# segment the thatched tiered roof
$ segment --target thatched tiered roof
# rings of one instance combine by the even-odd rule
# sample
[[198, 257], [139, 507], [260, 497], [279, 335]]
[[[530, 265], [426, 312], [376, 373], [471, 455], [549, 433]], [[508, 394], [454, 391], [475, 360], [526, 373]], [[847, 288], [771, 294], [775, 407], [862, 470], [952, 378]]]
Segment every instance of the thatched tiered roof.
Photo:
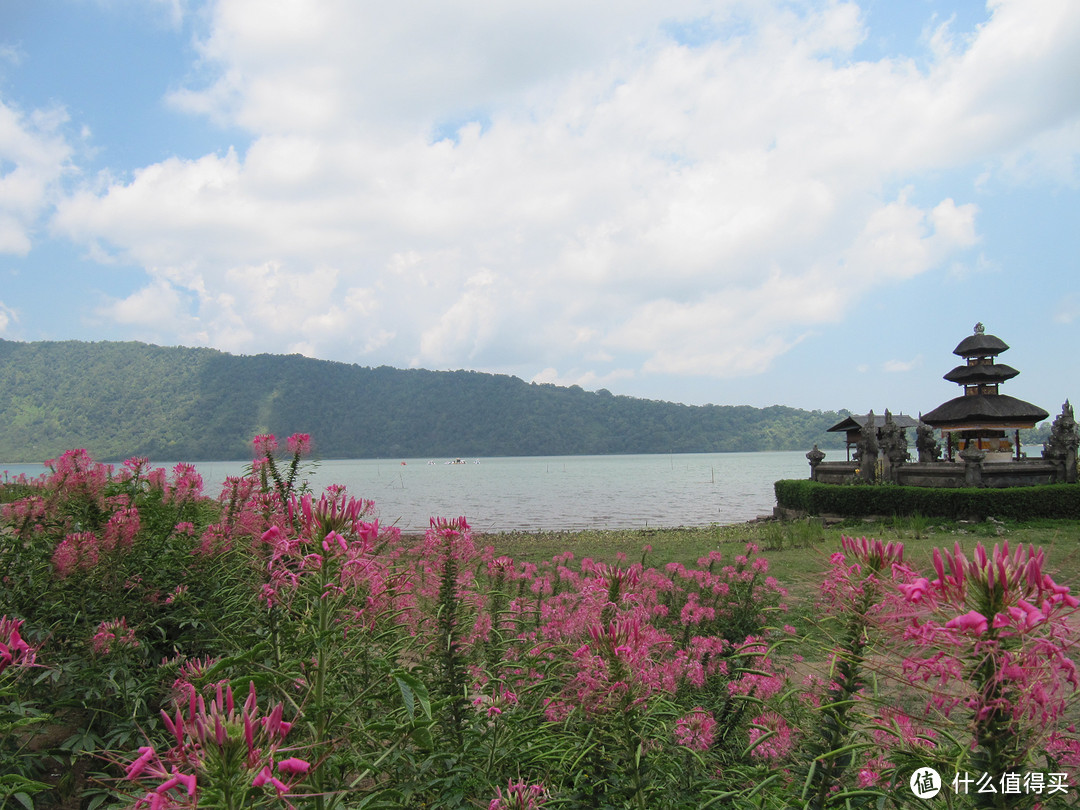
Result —
[[959, 342], [953, 353], [964, 358], [966, 363], [951, 370], [943, 377], [964, 387], [965, 394], [950, 400], [920, 417], [924, 423], [943, 430], [990, 429], [1012, 429], [1033, 427], [1049, 415], [1045, 410], [1025, 401], [999, 393], [998, 385], [1020, 374], [1015, 368], [995, 362], [996, 355], [1007, 350], [1009, 346], [995, 336], [986, 334], [981, 323], [976, 325], [974, 334]]

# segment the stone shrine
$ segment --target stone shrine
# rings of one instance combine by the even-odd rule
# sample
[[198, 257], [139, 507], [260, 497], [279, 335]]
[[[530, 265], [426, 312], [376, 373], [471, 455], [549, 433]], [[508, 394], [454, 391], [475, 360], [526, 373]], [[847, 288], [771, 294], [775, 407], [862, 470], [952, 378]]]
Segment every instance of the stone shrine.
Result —
[[[1077, 459], [1080, 435], [1071, 404], [1067, 400], [1040, 458], [1029, 458], [1021, 452], [1020, 429], [1033, 428], [1050, 415], [1042, 408], [1000, 392], [1000, 385], [1020, 374], [1016, 369], [997, 361], [997, 356], [1010, 348], [999, 337], [988, 335], [980, 322], [972, 334], [960, 342], [953, 351], [965, 361], [943, 376], [963, 387], [963, 394], [922, 415], [918, 422], [885, 411], [885, 416], [849, 417], [829, 430], [846, 433], [847, 461], [825, 462], [825, 454], [816, 447], [808, 454], [812, 480], [836, 485], [860, 482], [932, 487], [1006, 487], [1078, 482]], [[905, 431], [914, 426], [917, 460], [912, 462]], [[943, 441], [945, 453], [933, 434], [938, 433]]]

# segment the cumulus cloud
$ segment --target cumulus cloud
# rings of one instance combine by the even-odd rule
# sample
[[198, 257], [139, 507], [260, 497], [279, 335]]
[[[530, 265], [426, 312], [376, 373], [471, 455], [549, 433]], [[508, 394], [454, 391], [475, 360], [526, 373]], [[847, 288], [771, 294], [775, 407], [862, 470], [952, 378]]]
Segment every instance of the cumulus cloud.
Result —
[[162, 278], [120, 300], [113, 301], [100, 309], [100, 314], [104, 315], [117, 323], [143, 327], [158, 327], [163, 324], [175, 325], [186, 317], [186, 306], [177, 290]]
[[993, 174], [1075, 164], [1080, 86], [1060, 79], [1079, 73], [1080, 6], [1070, 0], [995, 0], [985, 23], [965, 38], [942, 26], [934, 32], [934, 55], [926, 65], [904, 60], [857, 61], [851, 54], [868, 33], [855, 3], [767, 4], [736, 0], [629, 0], [612, 14], [610, 4], [577, 0], [495, 5], [445, 0], [394, 5], [332, 0], [218, 0], [198, 51], [212, 80], [171, 93], [173, 106], [251, 132], [250, 147], [153, 163], [125, 179], [75, 193], [60, 205], [53, 225], [63, 233], [147, 268], [148, 286], [111, 306], [117, 319], [173, 318], [177, 338], [237, 351], [297, 350], [334, 359], [513, 371], [538, 380], [603, 381], [654, 372], [725, 377], [760, 373], [822, 324], [838, 321], [874, 290], [955, 263], [979, 241], [977, 205], [957, 197], [921, 200], [916, 183], [925, 173], [983, 164]]
[[67, 167], [71, 151], [59, 130], [68, 118], [62, 109], [38, 110], [26, 113], [0, 100], [0, 254], [26, 255], [31, 248], [33, 232], [39, 217], [57, 190], [57, 185]]

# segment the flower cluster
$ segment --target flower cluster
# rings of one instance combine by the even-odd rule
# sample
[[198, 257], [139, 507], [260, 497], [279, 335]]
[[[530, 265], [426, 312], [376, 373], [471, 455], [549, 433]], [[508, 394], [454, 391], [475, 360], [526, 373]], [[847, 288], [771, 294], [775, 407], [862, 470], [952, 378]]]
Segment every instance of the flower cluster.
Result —
[[3, 614], [0, 618], [0, 675], [10, 667], [21, 668], [33, 666], [35, 661], [36, 650], [27, 643], [21, 636], [20, 630], [24, 621]]
[[[932, 601], [932, 606], [942, 603], [958, 611], [966, 609], [965, 617], [974, 612], [979, 614], [986, 625], [979, 632], [983, 632], [991, 626], [1004, 628], [1012, 627], [1021, 632], [1031, 629], [1065, 610], [1076, 609], [1080, 603], [1070, 592], [1069, 586], [1058, 585], [1045, 569], [1044, 550], [1020, 545], [1011, 552], [1006, 542], [989, 552], [980, 542], [969, 560], [957, 543], [952, 552], [934, 551], [933, 563], [937, 578], [931, 582], [923, 577], [908, 585], [901, 586], [901, 590], [910, 602]], [[973, 629], [980, 621], [972, 617], [959, 623], [963, 629]]]
[[538, 810], [545, 804], [546, 790], [542, 784], [529, 784], [523, 781], [510, 780], [504, 794], [502, 787], [496, 788], [496, 797], [490, 802], [488, 810]]
[[139, 643], [135, 635], [134, 629], [129, 627], [125, 617], [101, 622], [91, 640], [91, 648], [96, 655], [106, 655], [124, 649], [133, 649], [138, 647]]
[[[622, 554], [604, 562], [562, 553], [549, 560], [518, 563], [483, 546], [465, 519], [433, 519], [424, 537], [404, 537], [373, 518], [372, 504], [331, 485], [320, 498], [295, 481], [296, 460], [310, 452], [310, 436], [296, 433], [286, 442], [294, 465], [276, 463], [277, 438], [257, 436], [251, 474], [227, 480], [217, 503], [190, 508], [203, 483], [190, 465], [176, 465], [171, 477], [133, 458], [115, 475], [76, 452], [53, 462], [62, 491], [43, 489], [3, 508], [4, 529], [36, 549], [37, 583], [62, 576], [58, 594], [82, 596], [78, 588], [113, 588], [106, 599], [92, 599], [66, 649], [92, 660], [78, 672], [107, 673], [146, 706], [173, 687], [163, 725], [172, 739], [123, 758], [138, 808], [289, 806], [294, 803], [384, 806], [403, 800], [433, 807], [453, 789], [456, 802], [507, 810], [576, 803], [592, 806], [680, 806], [698, 796], [734, 795], [732, 779], [765, 774], [823, 808], [857, 794], [876, 804], [911, 762], [950, 761], [1004, 773], [1033, 751], [1057, 763], [1080, 760], [1080, 744], [1063, 719], [1064, 706], [1080, 681], [1071, 658], [1075, 597], [1048, 574], [1041, 550], [1008, 547], [934, 553], [933, 572], [915, 572], [899, 544], [844, 536], [822, 586], [822, 609], [810, 618], [829, 639], [828, 670], [796, 687], [780, 656], [800, 630], [767, 626], [786, 596], [755, 547], [651, 568]], [[0, 673], [34, 663], [34, 650], [22, 639], [20, 619], [0, 618]], [[880, 684], [906, 708], [928, 696], [928, 715], [917, 720], [879, 702]], [[257, 670], [260, 694], [284, 701], [260, 708], [253, 684], [243, 700], [231, 688]], [[37, 593], [11, 606], [36, 630], [58, 626], [26, 613]], [[214, 614], [211, 593], [226, 594], [230, 612], [259, 605], [243, 616]], [[289, 707], [303, 707], [303, 726], [284, 720]], [[576, 763], [573, 774], [548, 766], [557, 759]], [[790, 798], [760, 793], [763, 805]], [[210, 637], [223, 624], [229, 636]]]
[[[238, 807], [280, 801], [291, 807], [287, 797], [310, 770], [310, 763], [296, 756], [278, 757], [282, 745], [293, 724], [283, 719], [282, 704], [278, 703], [265, 716], [259, 712], [254, 683], [250, 684], [246, 700], [238, 708], [230, 685], [218, 683], [209, 704], [187, 683], [185, 699], [180, 700], [186, 707], [177, 706], [174, 715], [162, 711], [163, 722], [174, 741], [172, 748], [160, 756], [153, 746], [141, 747], [137, 758], [126, 767], [125, 776], [128, 781], [157, 783], [135, 804], [135, 808], [199, 807]], [[234, 795], [239, 784], [241, 796]]]
[[[335, 488], [314, 502], [310, 495], [290, 499], [287, 505], [288, 518], [284, 525], [271, 525], [261, 536], [261, 542], [271, 551], [267, 567], [268, 580], [262, 589], [261, 598], [268, 605], [289, 604], [302, 582], [318, 580], [322, 598], [363, 592], [358, 614], [365, 612], [368, 619], [384, 607], [386, 563], [374, 553], [377, 543], [396, 541], [400, 534], [396, 528], [382, 529], [377, 520], [366, 523], [363, 519], [370, 509], [370, 502], [348, 497], [343, 489]], [[300, 530], [294, 534], [288, 528], [295, 524]]]
[[[1080, 689], [1080, 679], [1069, 653], [1077, 634], [1068, 617], [1080, 604], [1067, 587], [1059, 584], [1044, 569], [1044, 551], [1032, 547], [1012, 549], [1005, 543], [988, 551], [979, 543], [970, 559], [957, 544], [951, 552], [934, 551], [933, 562], [937, 578], [931, 581], [923, 577], [898, 587], [916, 613], [905, 635], [924, 653], [908, 657], [903, 668], [911, 681], [939, 684], [932, 697], [933, 704], [947, 714], [960, 703], [973, 708], [977, 720], [998, 715], [1032, 719], [1043, 725], [1056, 721], [1064, 712], [1068, 692]], [[939, 688], [950, 682], [967, 685], [968, 690]]]
[[55, 492], [78, 493], [89, 498], [100, 506], [104, 506], [105, 486], [112, 471], [111, 467], [94, 462], [89, 453], [84, 449], [74, 449], [66, 452], [58, 458], [46, 462], [46, 466], [50, 467], [52, 471], [44, 485]]
[[712, 714], [698, 705], [689, 713], [676, 721], [674, 733], [676, 741], [680, 745], [695, 751], [705, 751], [712, 745], [714, 738], [714, 730], [717, 722]]
[[768, 711], [754, 718], [751, 722], [749, 737], [751, 756], [773, 765], [778, 765], [787, 761], [795, 748], [795, 732], [781, 715], [774, 711]]
[[52, 556], [52, 563], [57, 577], [63, 579], [79, 571], [88, 571], [97, 565], [99, 560], [99, 546], [97, 537], [92, 532], [68, 534], [56, 548]]
[[139, 512], [136, 506], [121, 507], [111, 515], [105, 527], [100, 545], [101, 550], [108, 553], [118, 549], [124, 550], [131, 548], [141, 528]]

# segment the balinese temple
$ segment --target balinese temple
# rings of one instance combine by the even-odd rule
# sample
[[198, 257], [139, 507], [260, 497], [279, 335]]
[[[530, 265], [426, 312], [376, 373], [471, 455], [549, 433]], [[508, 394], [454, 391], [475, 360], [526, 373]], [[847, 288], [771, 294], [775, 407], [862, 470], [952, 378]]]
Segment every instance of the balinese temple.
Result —
[[[840, 432], [845, 433], [847, 460], [851, 460], [852, 448], [858, 445], [861, 432], [872, 414], [877, 437], [880, 441], [882, 429], [886, 422], [886, 414], [877, 415], [872, 413], [870, 414], [849, 416], [826, 430], [829, 432]], [[892, 414], [892, 420], [898, 427], [906, 429], [915, 429], [918, 424], [917, 420], [903, 414]]]
[[996, 336], [986, 334], [982, 323], [977, 323], [973, 334], [960, 342], [953, 352], [966, 361], [943, 376], [963, 388], [963, 395], [950, 400], [921, 416], [923, 422], [940, 431], [947, 448], [946, 456], [951, 460], [955, 451], [980, 449], [986, 453], [986, 462], [1021, 459], [1019, 430], [1029, 428], [1048, 418], [1048, 413], [1038, 406], [998, 392], [1000, 385], [1018, 375], [1018, 370], [997, 362], [997, 356], [1010, 347]]

